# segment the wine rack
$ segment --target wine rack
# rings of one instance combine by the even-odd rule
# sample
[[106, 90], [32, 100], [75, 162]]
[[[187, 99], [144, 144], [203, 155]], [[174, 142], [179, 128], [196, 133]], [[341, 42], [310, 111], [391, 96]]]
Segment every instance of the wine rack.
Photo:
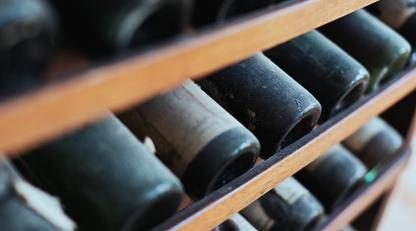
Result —
[[[228, 217], [237, 212], [268, 191], [281, 181], [295, 173], [317, 158], [333, 145], [343, 140], [363, 125], [371, 118], [381, 113], [415, 88], [415, 84], [416, 70], [409, 70], [363, 100], [337, 115], [307, 135], [255, 167], [223, 188], [203, 199], [195, 203], [160, 226], [159, 230], [170, 228], [185, 230], [191, 230], [195, 228], [212, 228], [219, 224]], [[362, 204], [370, 205], [380, 194], [388, 189], [394, 182], [397, 175], [403, 168], [410, 151], [405, 147], [403, 151], [398, 154], [400, 160], [396, 161], [377, 181], [361, 194], [356, 196], [357, 202], [351, 205], [363, 206], [361, 211], [366, 207]], [[338, 230], [347, 224], [354, 216], [358, 215], [360, 210], [355, 207], [345, 207], [350, 210], [340, 215], [350, 219], [334, 217], [334, 223], [328, 222], [328, 230]], [[405, 85], [410, 86], [409, 91], [401, 91], [396, 89], [404, 89]], [[400, 92], [405, 95], [395, 95]]]
[[[195, 79], [248, 57], [258, 51], [267, 49], [327, 23], [377, 1], [375, 0], [300, 0], [271, 9], [260, 11], [223, 25], [159, 45], [147, 51], [112, 60], [74, 72], [70, 69], [59, 69], [60, 75], [67, 75], [62, 80], [4, 100], [0, 104], [0, 150], [7, 155], [13, 155], [82, 126], [103, 116], [109, 111], [121, 111], [174, 87], [187, 78]], [[373, 117], [380, 114], [410, 94], [415, 94], [416, 84], [416, 68], [409, 68], [387, 83], [381, 88], [326, 122], [310, 133], [270, 158], [258, 164], [251, 170], [210, 195], [184, 209], [157, 227], [156, 230], [172, 229], [187, 230], [196, 230], [213, 228], [258, 198], [284, 179], [292, 175], [320, 156], [329, 148], [347, 137]], [[409, 132], [407, 142], [397, 156], [374, 182], [357, 191], [346, 203], [337, 208], [318, 229], [337, 230], [350, 222], [368, 206], [393, 186], [396, 179], [405, 165], [411, 152], [408, 146], [414, 134]]]
[[381, 174], [377, 181], [376, 180], [373, 184], [363, 188], [352, 195], [349, 200], [345, 201], [342, 206], [341, 204], [335, 211], [330, 214], [327, 222], [323, 222], [322, 224], [317, 226], [314, 230], [338, 230], [344, 227], [346, 223], [350, 222], [355, 218], [377, 199], [389, 188], [393, 185], [396, 179], [402, 170], [405, 166], [411, 151], [408, 147], [404, 147], [397, 156], [388, 166]]
[[[345, 15], [376, 1], [374, 0], [357, 0], [351, 1], [335, 0], [302, 0], [259, 15], [241, 19], [230, 24], [167, 44], [140, 55], [127, 57], [109, 62], [69, 76], [63, 82], [47, 86], [41, 89], [4, 102], [0, 106], [0, 149], [5, 152], [9, 152], [35, 144], [46, 139], [51, 138], [100, 117], [109, 110], [119, 111], [159, 93], [175, 87], [182, 81], [188, 78], [197, 78], [225, 66], [243, 59], [260, 50], [266, 49], [283, 42]], [[306, 21], [304, 15], [310, 17]]]

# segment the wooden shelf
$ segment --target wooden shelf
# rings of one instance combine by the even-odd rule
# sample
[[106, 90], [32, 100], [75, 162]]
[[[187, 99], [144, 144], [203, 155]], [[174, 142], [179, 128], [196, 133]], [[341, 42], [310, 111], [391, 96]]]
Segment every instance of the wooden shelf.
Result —
[[[78, 73], [63, 81], [43, 87], [35, 91], [7, 101], [0, 104], [0, 152], [11, 154], [61, 134], [103, 116], [108, 110], [119, 111], [174, 87], [187, 78], [196, 78], [249, 56], [256, 52], [269, 48], [370, 4], [377, 0], [303, 0], [265, 12], [260, 15], [246, 17], [227, 25], [187, 37], [180, 40], [143, 54], [125, 58]], [[408, 92], [414, 83], [402, 86], [401, 91]], [[397, 100], [400, 96], [400, 92], [393, 99]]]
[[[17, 154], [23, 150], [63, 134], [101, 117], [110, 111], [118, 112], [175, 87], [188, 78], [194, 79], [202, 77], [214, 71], [293, 38], [377, 1], [377, 0], [300, 0], [242, 17], [227, 24], [195, 33], [189, 34], [150, 50], [89, 67], [65, 77], [63, 75], [73, 70], [65, 68], [60, 71], [63, 77], [36, 89], [0, 102], [0, 151], [7, 155]], [[155, 229], [160, 230], [172, 229], [189, 230], [207, 230], [213, 228], [260, 197], [286, 178], [292, 175], [320, 156], [333, 145], [341, 141], [358, 129], [373, 117], [380, 114], [416, 89], [416, 66], [394, 79], [378, 90], [320, 126], [288, 147], [276, 153], [270, 158], [260, 163], [243, 175], [201, 200], [180, 211]], [[410, 152], [409, 148], [404, 148], [373, 183], [362, 188], [330, 215], [328, 220], [319, 226], [317, 230], [336, 230], [341, 228], [353, 219], [393, 185], [398, 175], [406, 164]], [[412, 130], [416, 135], [416, 118]]]
[[391, 81], [382, 88], [367, 97], [325, 123], [307, 135], [288, 147], [280, 151], [271, 157], [256, 166], [248, 172], [212, 194], [188, 207], [158, 227], [159, 231], [171, 228], [185, 230], [190, 230], [209, 229], [213, 228], [225, 220], [233, 214], [239, 211], [268, 191], [284, 179], [292, 175], [317, 158], [333, 145], [343, 140], [363, 125], [374, 116], [376, 116], [404, 97], [416, 88], [416, 69], [412, 69]]
[[395, 159], [391, 161], [380, 175], [372, 184], [364, 186], [364, 187], [358, 190], [347, 200], [329, 215], [328, 216], [328, 220], [314, 229], [316, 231], [327, 231], [340, 230], [354, 220], [357, 216], [363, 212], [382, 195], [391, 189], [399, 175], [406, 165], [411, 153], [411, 149], [406, 145], [397, 155]]

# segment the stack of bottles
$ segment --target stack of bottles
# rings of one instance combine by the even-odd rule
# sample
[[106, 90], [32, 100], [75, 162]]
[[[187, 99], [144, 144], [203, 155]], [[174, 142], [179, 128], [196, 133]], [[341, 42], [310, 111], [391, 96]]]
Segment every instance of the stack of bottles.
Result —
[[[297, 231], [316, 230], [320, 224], [325, 222], [326, 216], [344, 203], [348, 203], [348, 198], [358, 191], [360, 187], [371, 183], [380, 173], [383, 168], [399, 151], [402, 145], [402, 138], [393, 128], [380, 118], [376, 117], [370, 121], [340, 144], [335, 145], [320, 157], [293, 176], [286, 179], [264, 195], [239, 212], [246, 220], [234, 221], [241, 224], [233, 227], [241, 227], [248, 222], [257, 230], [284, 230]], [[350, 225], [342, 230], [355, 230]], [[246, 230], [242, 228], [226, 229], [227, 230]]]
[[[159, 95], [118, 115], [108, 112], [105, 118], [43, 145], [34, 148], [12, 161], [17, 170], [6, 159], [0, 163], [0, 195], [5, 200], [0, 206], [0, 224], [12, 231], [29, 226], [36, 230], [127, 230], [149, 229], [162, 222], [176, 212], [185, 193], [194, 200], [201, 199], [247, 172], [259, 158], [266, 159], [302, 138], [317, 126], [339, 114], [402, 70], [408, 62], [411, 52], [409, 41], [414, 45], [414, 6], [400, 5], [402, 1], [385, 0], [367, 10], [360, 10], [300, 36], [217, 71], [196, 82], [187, 79], [172, 91]], [[58, 49], [64, 47], [78, 50], [93, 58], [123, 55], [135, 49], [143, 49], [168, 40], [177, 39], [190, 27], [197, 31], [201, 28], [225, 23], [239, 16], [273, 7], [282, 1], [274, 0], [125, 0], [121, 1], [7, 0], [0, 3], [0, 71], [2, 84], [0, 90], [2, 96], [37, 84]], [[313, 227], [360, 186], [373, 181], [401, 146], [402, 137], [381, 118], [375, 118], [361, 129], [295, 175], [287, 179], [249, 206], [219, 226], [217, 230], [240, 230], [242, 226], [249, 230], [307, 230]], [[390, 21], [392, 13], [386, 8], [395, 4], [402, 15], [400, 22]]]
[[[196, 33], [207, 28], [238, 20], [242, 17], [263, 13], [286, 2], [295, 2], [291, 0], [215, 0], [211, 1], [197, 0], [124, 0], [115, 2], [110, 0], [86, 2], [78, 0], [71, 1], [59, 0], [6, 0], [1, 3], [0, 22], [0, 59], [3, 63], [0, 67], [1, 79], [0, 97], [9, 96], [45, 83], [48, 79], [44, 77], [51, 63], [61, 50], [77, 50], [85, 56], [94, 59], [105, 59], [109, 57], [125, 55], [138, 50], [147, 50], [160, 44], [180, 39], [189, 34]], [[369, 14], [366, 10], [360, 10], [265, 52], [269, 58], [314, 95], [322, 103], [324, 108], [321, 121], [340, 110], [359, 97], [364, 87], [369, 93], [400, 70], [408, 61], [411, 51], [416, 42], [416, 37], [413, 32], [416, 20], [416, 7], [413, 0], [384, 0], [368, 7]], [[331, 87], [331, 94], [326, 100], [317, 89]], [[316, 84], [316, 79], [325, 79], [325, 83]], [[411, 63], [415, 63], [416, 56], [412, 55]], [[305, 78], [306, 72], [312, 78]], [[300, 64], [305, 68], [297, 68]]]

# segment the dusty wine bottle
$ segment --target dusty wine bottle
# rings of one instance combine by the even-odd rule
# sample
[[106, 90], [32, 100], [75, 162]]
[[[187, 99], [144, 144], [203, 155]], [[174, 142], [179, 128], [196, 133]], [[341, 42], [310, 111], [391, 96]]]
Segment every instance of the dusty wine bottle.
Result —
[[256, 231], [257, 229], [250, 224], [245, 218], [238, 213], [235, 214], [224, 222], [222, 223], [213, 230], [214, 231]]
[[94, 55], [100, 55], [123, 51], [128, 49], [145, 45], [177, 34], [185, 29], [190, 17], [191, 4], [190, 0], [124, 0], [120, 1], [114, 0], [92, 0], [88, 1], [78, 0], [66, 1], [68, 0], [52, 0], [60, 14], [63, 25], [65, 35], [75, 45], [84, 49]]
[[374, 4], [369, 7], [370, 12], [377, 16], [381, 20], [388, 25], [396, 30], [406, 38], [410, 43], [413, 48], [416, 44], [416, 36], [415, 32], [416, 28], [416, 0], [383, 0]]
[[397, 31], [408, 40], [411, 45], [413, 49], [412, 55], [409, 60], [410, 65], [416, 65], [416, 54], [415, 50], [416, 44], [416, 35], [414, 32], [416, 29], [416, 1], [412, 0], [383, 0], [371, 5], [367, 9], [385, 23]]
[[310, 164], [296, 174], [296, 178], [317, 197], [324, 206], [327, 211], [329, 211], [333, 209], [363, 183], [364, 177], [367, 172], [365, 165], [343, 146], [339, 144], [329, 149], [325, 154]]
[[23, 179], [14, 167], [8, 160], [1, 158], [0, 161], [0, 198], [1, 202], [0, 207], [0, 230], [15, 231], [27, 230], [58, 231], [70, 231], [75, 230], [75, 225], [72, 220], [65, 215], [58, 200], [46, 193], [32, 186]]
[[393, 75], [405, 65], [410, 55], [411, 48], [408, 42], [401, 36], [393, 30], [373, 16], [364, 10], [359, 10], [351, 14], [343, 17], [320, 28], [320, 31], [342, 48], [366, 67], [370, 74], [370, 79], [368, 87], [368, 92], [376, 89], [380, 83]]
[[175, 212], [180, 203], [183, 192], [178, 179], [141, 143], [134, 136], [115, 116], [111, 115], [102, 120], [89, 125], [84, 128], [38, 148], [21, 157], [22, 165], [27, 166], [33, 180], [39, 179], [40, 185], [61, 199], [68, 213], [79, 225], [80, 230], [138, 230], [147, 229], [163, 220]]
[[261, 157], [266, 158], [274, 154], [274, 152], [287, 145], [293, 142], [307, 133], [314, 127], [318, 120], [321, 112], [321, 106], [317, 100], [306, 90], [266, 57], [263, 54], [259, 53], [254, 56], [217, 72], [205, 79], [199, 82], [202, 88], [212, 97], [257, 136], [261, 144]]
[[203, 0], [194, 0], [194, 10], [192, 20], [193, 25], [197, 27], [204, 26], [209, 24], [220, 23], [224, 22], [226, 19], [235, 17], [264, 8], [272, 6], [277, 0], [213, 0], [209, 1]]
[[253, 226], [259, 230], [268, 231], [266, 230], [297, 231], [308, 230], [312, 228], [320, 221], [323, 216], [324, 211], [322, 206], [316, 198], [305, 188], [298, 182], [293, 177], [289, 177], [269, 192], [240, 212]]
[[394, 155], [400, 148], [403, 142], [401, 135], [392, 127], [379, 117], [375, 117], [367, 123], [361, 128], [349, 137], [343, 141], [343, 144], [351, 151], [358, 156], [369, 169], [370, 171], [366, 174], [365, 179], [367, 181], [372, 181], [378, 175], [380, 168], [376, 165], [382, 164], [385, 159], [388, 159]]
[[264, 54], [316, 97], [322, 106], [321, 122], [354, 103], [363, 95], [368, 83], [369, 73], [364, 67], [353, 58], [324, 36], [316, 31], [312, 31], [266, 51]]
[[5, 0], [0, 2], [0, 76], [1, 95], [6, 95], [29, 88], [36, 84], [39, 76], [45, 69], [55, 50], [57, 33], [56, 19], [54, 13], [44, 0]]
[[257, 138], [234, 118], [222, 108], [196, 85], [191, 80], [187, 80], [181, 86], [166, 94], [155, 98], [119, 116], [122, 121], [140, 138], [148, 136], [154, 141], [156, 148], [156, 154], [177, 176], [181, 178], [187, 192], [191, 197], [200, 198], [220, 187], [242, 174], [252, 167], [258, 155], [260, 147]]

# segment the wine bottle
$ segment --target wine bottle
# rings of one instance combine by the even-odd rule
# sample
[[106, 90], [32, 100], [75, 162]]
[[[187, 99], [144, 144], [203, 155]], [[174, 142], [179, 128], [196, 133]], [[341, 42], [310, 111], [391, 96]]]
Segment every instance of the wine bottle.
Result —
[[321, 27], [320, 31], [351, 55], [367, 68], [370, 74], [370, 79], [368, 87], [368, 92], [377, 88], [381, 82], [387, 79], [399, 71], [406, 63], [409, 57], [411, 50], [409, 43], [401, 36], [393, 30], [364, 10], [359, 10], [353, 13]]
[[396, 30], [408, 40], [413, 48], [416, 44], [416, 35], [414, 32], [416, 29], [416, 1], [412, 0], [383, 0], [374, 4], [369, 7], [370, 12], [374, 14], [382, 21], [388, 25]]
[[163, 220], [175, 212], [180, 203], [182, 195], [182, 188], [177, 178], [141, 143], [134, 136], [115, 116], [111, 115], [104, 119], [89, 125], [82, 129], [37, 148], [21, 158], [22, 165], [27, 166], [32, 178], [48, 191], [58, 196], [62, 201], [68, 213], [78, 223], [80, 230], [136, 230], [147, 229]]
[[190, 0], [124, 0], [120, 1], [112, 0], [92, 0], [88, 1], [78, 0], [66, 1], [68, 0], [52, 0], [60, 14], [65, 34], [69, 41], [93, 55], [103, 55], [118, 52], [125, 51], [130, 48], [140, 47], [156, 41], [162, 40], [172, 36], [184, 30], [188, 23], [190, 16], [191, 4]]
[[364, 164], [343, 146], [338, 144], [329, 149], [325, 154], [310, 164], [296, 174], [297, 179], [317, 197], [322, 203], [328, 212], [334, 208], [362, 184], [367, 170]]
[[343, 141], [343, 144], [350, 150], [357, 155], [370, 170], [364, 179], [367, 181], [372, 181], [378, 174], [380, 167], [378, 164], [384, 164], [385, 159], [390, 159], [399, 149], [402, 146], [403, 140], [399, 133], [392, 127], [379, 117], [375, 117], [367, 123], [361, 128], [349, 137]]
[[0, 91], [0, 95], [3, 96], [16, 93], [18, 91], [25, 90], [34, 86], [38, 83], [39, 75], [44, 71], [56, 48], [57, 36], [57, 31], [56, 18], [52, 10], [44, 0], [5, 0], [0, 2], [0, 64]]
[[0, 230], [14, 231], [27, 230], [58, 231], [70, 231], [75, 230], [75, 225], [72, 220], [65, 215], [59, 202], [59, 201], [48, 194], [32, 186], [23, 179], [14, 167], [8, 160], [1, 158], [0, 161], [0, 198], [2, 203], [0, 205]]
[[199, 83], [204, 90], [257, 136], [261, 144], [261, 157], [266, 158], [274, 154], [277, 150], [290, 144], [310, 131], [314, 127], [318, 120], [321, 112], [321, 106], [317, 100], [307, 91], [261, 53], [228, 67], [213, 74]]
[[414, 49], [416, 45], [416, 36], [414, 32], [416, 29], [416, 1], [412, 0], [383, 0], [371, 5], [367, 8], [370, 12], [378, 17], [382, 21], [397, 31], [408, 40], [412, 47], [413, 51], [409, 60], [410, 65], [416, 65], [416, 53]]
[[332, 42], [317, 31], [312, 31], [266, 51], [264, 54], [316, 97], [322, 106], [322, 112], [320, 121], [322, 122], [354, 103], [363, 95], [368, 83], [369, 73], [363, 66]]
[[224, 22], [227, 19], [242, 15], [251, 12], [264, 8], [270, 7], [277, 0], [213, 0], [209, 1], [203, 0], [194, 0], [194, 10], [192, 20], [193, 25], [197, 27], [204, 26], [209, 24], [220, 23]]
[[235, 214], [224, 222], [222, 223], [213, 230], [215, 231], [256, 231], [257, 229], [252, 226], [245, 218], [238, 213]]
[[177, 88], [164, 95], [159, 96], [119, 116], [122, 121], [140, 138], [148, 136], [154, 141], [156, 148], [156, 154], [177, 176], [181, 178], [187, 193], [194, 198], [200, 198], [213, 191], [237, 177], [252, 167], [258, 155], [260, 146], [256, 137], [207, 95], [191, 80], [187, 80]]
[[294, 231], [309, 230], [315, 226], [320, 221], [323, 216], [324, 211], [322, 206], [316, 198], [305, 188], [298, 182], [293, 177], [289, 177], [269, 192], [240, 212], [245, 218], [259, 230], [279, 230], [283, 231], [287, 230]]

